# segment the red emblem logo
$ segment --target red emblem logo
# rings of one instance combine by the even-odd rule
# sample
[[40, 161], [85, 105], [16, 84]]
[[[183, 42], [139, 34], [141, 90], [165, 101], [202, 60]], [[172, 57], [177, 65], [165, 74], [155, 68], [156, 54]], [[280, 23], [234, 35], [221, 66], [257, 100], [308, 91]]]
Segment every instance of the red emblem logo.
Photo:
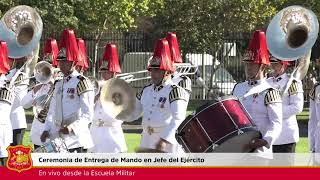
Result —
[[18, 171], [19, 173], [22, 171], [31, 169], [32, 165], [31, 153], [32, 149], [29, 145], [28, 147], [22, 145], [19, 145], [15, 146], [9, 146], [7, 149], [8, 153], [7, 168], [11, 170]]

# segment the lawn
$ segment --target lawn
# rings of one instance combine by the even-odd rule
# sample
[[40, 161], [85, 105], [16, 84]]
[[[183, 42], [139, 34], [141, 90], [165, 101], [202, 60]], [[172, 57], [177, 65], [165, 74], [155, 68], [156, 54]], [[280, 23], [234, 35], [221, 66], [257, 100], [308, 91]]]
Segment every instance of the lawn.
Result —
[[[135, 148], [136, 148], [139, 146], [140, 138], [140, 134], [134, 133], [125, 133], [125, 138], [127, 143], [128, 151], [129, 152], [134, 152]], [[308, 152], [308, 142], [307, 138], [300, 138], [300, 140], [297, 145], [296, 150], [299, 153], [304, 153]], [[29, 136], [29, 131], [26, 131], [23, 141], [23, 144], [26, 145], [31, 145], [30, 139]]]
[[[134, 133], [125, 133], [125, 136], [128, 148], [128, 152], [134, 152], [135, 148], [137, 148], [140, 142], [140, 134]], [[301, 137], [300, 140], [297, 145], [296, 150], [299, 153], [303, 153], [308, 152], [308, 139], [305, 137]], [[195, 101], [191, 103], [190, 102], [187, 111], [187, 115], [191, 114], [196, 108], [201, 106], [207, 102], [204, 101]], [[301, 123], [306, 124], [308, 120], [309, 116], [309, 112], [308, 108], [305, 108], [303, 112], [298, 115], [297, 118], [300, 124]], [[29, 136], [29, 131], [26, 131], [23, 141], [24, 146], [25, 145], [27, 145], [31, 144]], [[33, 117], [33, 115], [31, 109], [26, 111], [26, 114], [29, 119]]]

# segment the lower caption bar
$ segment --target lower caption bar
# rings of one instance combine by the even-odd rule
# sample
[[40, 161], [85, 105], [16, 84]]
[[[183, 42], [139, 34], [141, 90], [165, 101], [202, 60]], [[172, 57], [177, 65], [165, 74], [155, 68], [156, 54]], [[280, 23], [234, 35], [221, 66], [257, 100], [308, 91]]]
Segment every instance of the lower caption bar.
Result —
[[292, 178], [296, 179], [319, 178], [320, 176], [320, 168], [165, 168], [161, 167], [157, 168], [123, 168], [119, 167], [111, 168], [91, 168], [87, 167], [83, 168], [47, 168], [34, 167], [28, 170], [20, 172], [10, 170], [5, 167], [0, 167], [0, 177], [21, 178], [36, 177], [32, 179], [55, 179], [60, 178], [57, 180], [68, 179], [75, 177], [79, 180], [80, 179], [89, 177], [93, 178], [110, 177], [118, 179], [134, 179], [149, 178], [153, 179], [166, 178], [181, 180], [185, 178], [199, 180], [204, 177], [213, 177], [218, 180], [222, 180], [238, 178], [245, 179], [259, 178], [259, 180], [275, 178], [278, 179], [285, 179]]

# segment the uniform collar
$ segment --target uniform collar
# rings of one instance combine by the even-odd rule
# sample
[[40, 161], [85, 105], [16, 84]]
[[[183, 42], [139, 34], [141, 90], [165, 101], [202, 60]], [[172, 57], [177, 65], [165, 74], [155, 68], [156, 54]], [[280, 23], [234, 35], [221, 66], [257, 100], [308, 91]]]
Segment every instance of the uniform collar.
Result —
[[156, 92], [161, 90], [164, 86], [162, 85], [158, 85], [160, 86], [154, 86], [154, 91], [156, 91]]
[[274, 80], [277, 82], [281, 81], [282, 79], [281, 75], [280, 77], [278, 77]]
[[248, 85], [251, 86], [255, 86], [260, 84], [266, 79], [261, 79], [263, 80], [248, 80]]
[[73, 72], [66, 77], [64, 77], [64, 81], [67, 82], [73, 77], [80, 75], [79, 74], [75, 69]]
[[171, 78], [168, 79], [160, 85], [156, 86], [154, 84], [154, 91], [158, 92], [159, 91], [165, 86], [169, 84], [170, 84], [171, 80]]
[[280, 82], [282, 80], [286, 79], [287, 75], [286, 73], [283, 74], [277, 77], [273, 77], [273, 81], [276, 82]]

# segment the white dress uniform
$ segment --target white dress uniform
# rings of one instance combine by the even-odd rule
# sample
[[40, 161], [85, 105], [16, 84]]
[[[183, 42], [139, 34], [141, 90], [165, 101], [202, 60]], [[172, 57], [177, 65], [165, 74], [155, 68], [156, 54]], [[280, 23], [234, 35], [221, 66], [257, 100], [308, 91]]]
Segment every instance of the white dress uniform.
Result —
[[89, 80], [85, 77], [81, 75], [76, 71], [73, 71], [70, 75], [61, 80], [55, 82], [54, 94], [53, 94], [45, 124], [45, 131], [47, 131], [51, 134], [49, 138], [54, 138], [59, 137], [59, 129], [62, 127], [67, 127], [73, 131], [68, 134], [61, 134], [60, 136], [64, 139], [68, 149], [73, 149], [82, 147], [86, 149], [93, 147], [93, 143], [91, 138], [90, 131], [88, 126], [92, 121], [94, 109], [94, 95], [93, 88]]
[[[238, 97], [252, 118], [253, 121], [262, 135], [262, 139], [266, 140], [268, 143], [267, 147], [258, 148], [255, 152], [258, 152], [258, 156], [264, 158], [271, 159], [273, 158], [272, 151], [272, 146], [279, 135], [281, 131], [282, 125], [282, 106], [281, 99], [279, 91], [272, 88], [266, 81], [266, 79], [250, 82], [246, 81], [238, 84], [234, 87], [233, 94]], [[244, 96], [250, 89], [254, 88], [258, 88], [262, 87], [260, 93], [256, 93], [248, 96], [244, 98]]]
[[[283, 116], [282, 129], [280, 134], [278, 138], [275, 140], [274, 145], [281, 145], [286, 144], [295, 143], [299, 141], [299, 130], [296, 115], [302, 112], [303, 108], [304, 99], [303, 94], [302, 82], [299, 80], [293, 80], [287, 92], [283, 94], [282, 101], [282, 108]], [[280, 76], [276, 78], [272, 77], [267, 80], [272, 86], [280, 91], [283, 91], [289, 80], [289, 76], [285, 73]]]
[[[27, 128], [27, 125], [25, 111], [21, 104], [21, 101], [23, 97], [27, 94], [28, 90], [28, 88], [29, 80], [26, 79], [27, 77], [26, 73], [20, 72], [15, 81], [16, 82], [14, 91], [15, 97], [12, 105], [11, 118], [12, 128], [15, 129], [23, 129]], [[15, 74], [18, 70], [15, 68], [11, 70], [10, 70], [8, 76], [7, 74], [7, 79], [10, 81], [15, 75]]]
[[[316, 83], [313, 88], [310, 92], [310, 105], [309, 109], [310, 113], [309, 115], [308, 130], [308, 137], [309, 141], [310, 151], [317, 153], [320, 153], [320, 88], [319, 83]], [[318, 161], [320, 162], [320, 158]]]
[[0, 111], [1, 115], [0, 122], [0, 158], [7, 157], [8, 153], [6, 149], [12, 142], [12, 138], [13, 136], [12, 131], [12, 127], [10, 119], [10, 114], [12, 106], [13, 96], [13, 91], [5, 87], [5, 81], [6, 77], [2, 74], [0, 78]]
[[123, 122], [124, 121], [118, 120], [113, 118], [103, 110], [100, 100], [98, 100], [95, 105], [94, 115], [93, 122], [90, 128], [90, 130], [94, 146], [90, 151], [96, 153], [113, 153], [126, 152], [127, 150], [127, 146], [125, 141], [125, 137], [121, 126]]
[[[175, 134], [176, 130], [183, 120], [185, 119], [188, 102], [187, 103], [188, 93], [182, 88], [174, 84], [171, 79], [169, 79], [161, 85], [160, 86], [156, 86], [152, 84], [145, 86], [141, 92], [137, 94], [137, 99], [136, 112], [133, 114], [140, 115], [142, 111], [143, 113], [142, 125], [143, 129], [140, 146], [142, 148], [146, 148], [155, 149], [157, 144], [161, 138], [171, 143], [167, 145], [165, 151], [171, 153], [183, 152], [180, 146], [177, 142], [175, 138]], [[132, 118], [133, 120], [138, 118]]]
[[35, 99], [41, 97], [39, 96], [44, 96], [50, 94], [51, 86], [50, 84], [43, 84], [40, 88], [35, 94], [33, 90], [32, 90], [28, 92], [26, 96], [22, 99], [21, 103], [23, 107], [27, 109], [33, 106], [34, 119], [33, 120], [31, 129], [30, 134], [31, 139], [32, 143], [39, 146], [43, 144], [40, 139], [41, 135], [43, 132], [45, 127], [45, 123], [40, 119], [39, 120], [38, 115], [42, 109], [37, 108], [33, 103]]

